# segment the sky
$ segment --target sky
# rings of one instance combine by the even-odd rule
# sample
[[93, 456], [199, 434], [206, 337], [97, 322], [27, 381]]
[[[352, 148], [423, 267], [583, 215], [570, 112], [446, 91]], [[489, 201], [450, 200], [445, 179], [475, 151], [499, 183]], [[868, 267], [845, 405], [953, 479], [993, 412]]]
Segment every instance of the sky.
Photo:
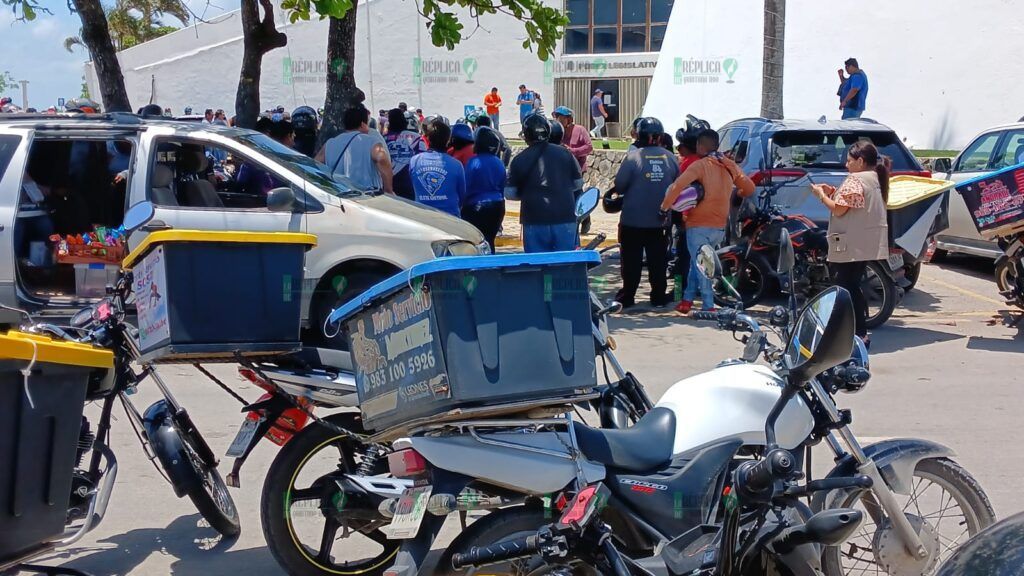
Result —
[[[65, 50], [62, 44], [65, 38], [78, 35], [81, 25], [78, 15], [68, 12], [65, 0], [44, 0], [41, 4], [51, 7], [52, 14], [41, 13], [33, 22], [16, 22], [14, 14], [4, 6], [0, 6], [0, 73], [7, 71], [17, 80], [28, 80], [28, 105], [41, 110], [57, 104], [58, 98], [69, 99], [80, 95], [83, 73], [83, 65], [88, 59], [88, 52], [82, 47], [76, 47], [72, 53]], [[196, 14], [209, 18], [238, 8], [239, 0], [185, 0]], [[21, 87], [2, 95], [11, 97], [16, 105], [22, 105]], [[180, 25], [173, 17], [167, 17], [167, 24]], [[111, 0], [103, 0], [105, 4]]]

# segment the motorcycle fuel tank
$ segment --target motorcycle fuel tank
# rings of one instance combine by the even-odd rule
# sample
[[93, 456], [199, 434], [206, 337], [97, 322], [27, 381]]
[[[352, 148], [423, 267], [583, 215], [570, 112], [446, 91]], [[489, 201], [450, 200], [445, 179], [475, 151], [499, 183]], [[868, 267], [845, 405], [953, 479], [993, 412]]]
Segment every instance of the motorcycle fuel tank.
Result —
[[[766, 445], [764, 428], [768, 416], [781, 394], [786, 382], [765, 366], [737, 362], [719, 367], [676, 383], [662, 397], [656, 406], [674, 410], [677, 420], [676, 433], [673, 454], [678, 454], [715, 442], [721, 442], [728, 439], [738, 439], [745, 445]], [[792, 400], [779, 417], [776, 427], [777, 441], [782, 448], [793, 449], [807, 437], [813, 428], [814, 420], [809, 408], [802, 398], [798, 396]]]

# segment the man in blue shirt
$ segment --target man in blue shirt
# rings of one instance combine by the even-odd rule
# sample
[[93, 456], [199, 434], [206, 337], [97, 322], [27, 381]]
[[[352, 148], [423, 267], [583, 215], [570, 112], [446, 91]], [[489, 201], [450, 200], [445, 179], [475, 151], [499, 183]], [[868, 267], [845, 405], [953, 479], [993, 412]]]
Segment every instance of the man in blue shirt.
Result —
[[410, 160], [409, 167], [416, 201], [448, 213], [459, 218], [466, 195], [466, 181], [463, 165], [457, 160], [446, 153], [447, 146], [451, 136], [451, 128], [443, 117], [431, 117], [426, 120], [424, 130], [430, 149], [426, 152], [413, 156]]
[[866, 75], [859, 67], [858, 61], [854, 58], [850, 58], [845, 61], [845, 72], [849, 74], [848, 78], [842, 69], [838, 70], [840, 85], [838, 93], [840, 100], [840, 108], [843, 112], [842, 119], [860, 118], [863, 114], [866, 107], [866, 101], [868, 93], [868, 80]]
[[519, 87], [520, 93], [517, 101], [520, 111], [520, 120], [522, 124], [528, 116], [534, 112], [537, 102], [537, 98], [535, 93], [527, 88], [525, 84], [521, 84]]

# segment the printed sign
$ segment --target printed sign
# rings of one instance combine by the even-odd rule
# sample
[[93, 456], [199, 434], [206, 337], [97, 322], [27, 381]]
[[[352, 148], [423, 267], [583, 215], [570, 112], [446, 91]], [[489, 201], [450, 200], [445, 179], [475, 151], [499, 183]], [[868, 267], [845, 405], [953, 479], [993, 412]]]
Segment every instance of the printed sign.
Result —
[[349, 322], [347, 326], [356, 373], [356, 380], [362, 411], [368, 419], [394, 410], [401, 406], [450, 398], [451, 394], [432, 306], [429, 285], [420, 284], [407, 291], [403, 291], [378, 307], [370, 309]]
[[142, 350], [150, 350], [170, 338], [166, 292], [166, 276], [163, 247], [158, 246], [147, 255], [134, 270], [134, 291], [139, 323], [140, 343]]
[[979, 232], [990, 232], [1024, 220], [1024, 165], [1021, 165], [957, 185], [957, 190], [962, 196], [968, 209], [974, 220]]

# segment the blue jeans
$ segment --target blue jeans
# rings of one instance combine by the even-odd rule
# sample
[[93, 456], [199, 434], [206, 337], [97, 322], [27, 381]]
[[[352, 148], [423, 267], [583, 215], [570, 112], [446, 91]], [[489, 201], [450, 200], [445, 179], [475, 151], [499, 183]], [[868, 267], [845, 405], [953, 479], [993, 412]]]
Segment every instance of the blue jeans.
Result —
[[500, 122], [499, 123], [500, 113], [488, 114], [492, 122], [492, 126], [495, 130], [499, 130]]
[[529, 253], [564, 251], [576, 250], [577, 242], [577, 226], [575, 222], [560, 224], [528, 224], [523, 226], [523, 234], [524, 252]]
[[860, 118], [865, 110], [861, 109], [854, 109], [849, 107], [845, 107], [843, 111], [842, 119], [853, 119]]
[[686, 238], [691, 260], [687, 286], [682, 299], [693, 302], [698, 288], [701, 294], [702, 308], [706, 310], [714, 307], [714, 296], [712, 282], [705, 277], [698, 269], [696, 260], [702, 246], [707, 244], [715, 248], [724, 241], [725, 233], [722, 229], [704, 227], [686, 228]]

